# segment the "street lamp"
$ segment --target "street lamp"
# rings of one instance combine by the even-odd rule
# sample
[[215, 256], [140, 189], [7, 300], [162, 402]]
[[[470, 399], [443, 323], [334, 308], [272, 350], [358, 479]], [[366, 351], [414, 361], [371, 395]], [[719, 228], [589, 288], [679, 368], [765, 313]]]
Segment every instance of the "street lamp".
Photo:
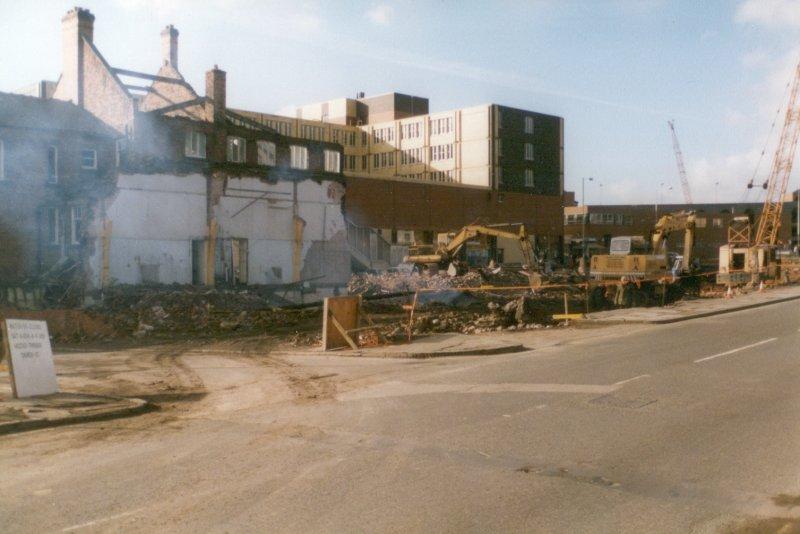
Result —
[[584, 209], [584, 212], [582, 218], [582, 257], [584, 264], [584, 270], [586, 271], [587, 250], [586, 235], [586, 221], [588, 217], [588, 208], [586, 203], [585, 192], [585, 186], [586, 180], [592, 181], [595, 179], [592, 177], [584, 177], [582, 180], [582, 193], [581, 197]]

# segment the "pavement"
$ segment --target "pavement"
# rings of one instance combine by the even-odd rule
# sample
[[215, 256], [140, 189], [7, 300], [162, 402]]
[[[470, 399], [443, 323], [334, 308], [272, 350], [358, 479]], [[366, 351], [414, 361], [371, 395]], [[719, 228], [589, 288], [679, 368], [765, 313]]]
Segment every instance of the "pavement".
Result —
[[[200, 394], [143, 416], [3, 436], [0, 448], [0, 532], [195, 532], [200, 531], [357, 532], [792, 532], [800, 528], [800, 425], [796, 424], [800, 405], [800, 307], [793, 301], [666, 325], [613, 325], [601, 328], [564, 328], [501, 335], [533, 349], [511, 354], [424, 359], [348, 358], [326, 355], [273, 357], [254, 344], [250, 351], [199, 346], [169, 353], [170, 368]], [[88, 360], [90, 355], [62, 355], [65, 363]], [[111, 376], [125, 376], [121, 365]]]
[[453, 333], [417, 336], [411, 343], [403, 343], [370, 347], [363, 347], [358, 350], [337, 350], [325, 352], [320, 348], [298, 349], [273, 351], [273, 354], [281, 356], [312, 356], [325, 354], [348, 357], [385, 358], [405, 358], [420, 359], [471, 355], [475, 356], [481, 355], [504, 354], [525, 351], [525, 346], [520, 343], [498, 336], [482, 336]]
[[18, 399], [0, 396], [0, 435], [55, 426], [96, 421], [141, 414], [153, 407], [147, 401], [140, 399], [69, 393], [56, 394]]
[[800, 286], [791, 286], [766, 289], [762, 291], [755, 291], [730, 298], [711, 298], [705, 299], [683, 300], [665, 307], [631, 308], [610, 310], [586, 314], [586, 320], [598, 324], [640, 323], [653, 324], [665, 324], [738, 311], [772, 304], [800, 299]]

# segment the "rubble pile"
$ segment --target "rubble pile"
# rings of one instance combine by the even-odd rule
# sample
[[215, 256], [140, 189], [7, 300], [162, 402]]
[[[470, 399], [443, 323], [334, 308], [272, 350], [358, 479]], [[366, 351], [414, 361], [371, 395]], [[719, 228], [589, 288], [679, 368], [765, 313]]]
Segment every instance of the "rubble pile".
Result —
[[229, 332], [246, 332], [261, 333], [278, 328], [304, 330], [309, 326], [318, 327], [320, 311], [316, 309], [281, 309], [274, 307], [274, 301], [271, 295], [251, 290], [217, 289], [186, 287], [147, 288], [130, 286], [116, 286], [107, 291], [101, 304], [94, 309], [107, 317], [119, 335], [132, 335], [136, 337], [170, 334], [193, 335], [217, 335]]
[[521, 296], [505, 301], [500, 299], [494, 300], [462, 310], [436, 304], [428, 306], [421, 310], [414, 322], [414, 334], [431, 333], [458, 332], [468, 334], [496, 331], [511, 331], [551, 327], [549, 303], [544, 303], [541, 298], [535, 300], [529, 296]]
[[450, 276], [445, 274], [431, 275], [424, 275], [417, 273], [387, 272], [378, 274], [370, 273], [354, 274], [347, 286], [348, 293], [369, 296], [418, 291], [424, 289], [442, 290], [459, 287], [504, 286], [527, 286], [529, 282], [526, 275], [517, 271], [498, 269], [493, 270], [483, 269], [468, 272], [462, 275]]

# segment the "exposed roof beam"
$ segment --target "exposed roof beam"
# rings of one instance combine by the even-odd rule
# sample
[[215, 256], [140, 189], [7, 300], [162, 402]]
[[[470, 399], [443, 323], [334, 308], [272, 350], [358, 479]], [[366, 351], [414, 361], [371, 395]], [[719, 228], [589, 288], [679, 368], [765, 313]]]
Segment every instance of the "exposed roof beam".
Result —
[[112, 70], [115, 74], [120, 75], [140, 78], [168, 83], [172, 83], [191, 87], [185, 80], [155, 75], [117, 68], [112, 68]]

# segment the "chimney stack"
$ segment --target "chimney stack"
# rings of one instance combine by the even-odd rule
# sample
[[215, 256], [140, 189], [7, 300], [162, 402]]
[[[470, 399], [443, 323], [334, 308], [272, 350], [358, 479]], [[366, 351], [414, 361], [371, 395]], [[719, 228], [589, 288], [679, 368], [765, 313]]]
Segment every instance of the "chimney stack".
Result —
[[168, 25], [161, 31], [162, 53], [164, 64], [167, 64], [178, 70], [178, 41], [179, 31], [172, 25]]
[[226, 72], [221, 70], [215, 64], [214, 68], [206, 73], [206, 97], [213, 101], [213, 116], [215, 122], [223, 122], [226, 108]]
[[62, 19], [62, 78], [61, 78], [58, 98], [71, 101], [80, 106], [83, 105], [83, 39], [91, 43], [93, 39], [93, 33], [94, 15], [87, 9], [76, 7], [67, 12]]

